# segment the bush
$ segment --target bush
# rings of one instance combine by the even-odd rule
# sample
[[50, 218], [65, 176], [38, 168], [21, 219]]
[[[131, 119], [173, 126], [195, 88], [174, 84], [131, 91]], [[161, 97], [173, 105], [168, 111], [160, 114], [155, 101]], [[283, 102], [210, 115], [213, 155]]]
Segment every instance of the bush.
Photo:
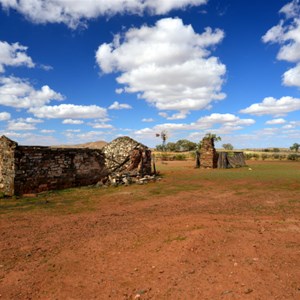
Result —
[[259, 159], [259, 154], [255, 153], [254, 152], [253, 157], [256, 161], [257, 160]]
[[262, 160], [264, 160], [270, 157], [269, 156], [269, 155], [264, 153], [261, 155]]
[[260, 156], [258, 155], [260, 154], [254, 153], [246, 153], [244, 154], [247, 161], [248, 160], [253, 159], [258, 160]]
[[287, 158], [287, 159], [292, 161], [296, 161], [300, 159], [300, 155], [296, 154], [289, 154]]
[[170, 158], [168, 154], [166, 153], [161, 153], [160, 157], [162, 161], [166, 161], [170, 160]]
[[273, 158], [276, 159], [280, 159], [280, 155], [278, 154], [273, 154]]
[[176, 160], [182, 161], [186, 160], [186, 155], [184, 154], [177, 154], [173, 156], [173, 159]]
[[244, 156], [245, 154], [245, 158], [246, 160], [250, 160], [252, 157], [253, 156], [252, 153], [245, 153]]

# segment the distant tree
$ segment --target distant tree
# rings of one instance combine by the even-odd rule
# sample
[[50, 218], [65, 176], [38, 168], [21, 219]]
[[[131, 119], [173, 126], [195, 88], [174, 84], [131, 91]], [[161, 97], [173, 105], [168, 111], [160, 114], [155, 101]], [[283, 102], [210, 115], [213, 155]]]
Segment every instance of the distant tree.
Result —
[[160, 143], [159, 145], [156, 145], [155, 149], [158, 151], [163, 151], [163, 147]]
[[280, 152], [280, 149], [278, 148], [273, 148], [273, 152]]
[[298, 151], [300, 147], [300, 144], [296, 143], [294, 143], [290, 148], [290, 150], [295, 150], [295, 152], [299, 152]]
[[168, 142], [166, 145], [166, 150], [168, 151], [175, 152], [176, 150], [176, 143], [172, 142]]
[[232, 144], [228, 143], [224, 144], [221, 146], [226, 150], [233, 150], [234, 148]]
[[186, 139], [181, 139], [176, 142], [176, 151], [193, 151], [197, 149], [197, 143], [195, 143]]

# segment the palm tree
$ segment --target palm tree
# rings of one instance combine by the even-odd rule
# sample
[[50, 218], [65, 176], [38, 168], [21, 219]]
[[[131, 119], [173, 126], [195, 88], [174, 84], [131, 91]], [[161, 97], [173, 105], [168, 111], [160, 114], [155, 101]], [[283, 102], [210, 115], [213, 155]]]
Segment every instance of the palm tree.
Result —
[[221, 141], [221, 137], [216, 135], [217, 134], [207, 133], [205, 136], [205, 138], [209, 138], [213, 139], [214, 143], [215, 142]]

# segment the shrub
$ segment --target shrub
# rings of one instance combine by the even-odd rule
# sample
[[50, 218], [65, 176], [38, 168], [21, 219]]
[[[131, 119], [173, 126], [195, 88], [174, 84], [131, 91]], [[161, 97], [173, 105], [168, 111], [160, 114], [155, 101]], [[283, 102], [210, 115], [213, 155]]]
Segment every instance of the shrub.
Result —
[[245, 153], [244, 156], [245, 154], [245, 159], [248, 160], [250, 160], [253, 156], [253, 154], [251, 153]]
[[255, 153], [253, 153], [252, 157], [256, 160], [260, 159], [259, 158], [259, 154]]
[[160, 157], [162, 161], [166, 161], [170, 160], [170, 158], [168, 154], [166, 153], [161, 153]]
[[296, 154], [289, 154], [287, 158], [287, 159], [292, 161], [296, 161], [300, 159], [300, 155]]
[[269, 156], [269, 155], [264, 153], [261, 155], [262, 160], [264, 160], [270, 157]]
[[186, 160], [186, 155], [184, 154], [177, 154], [173, 156], [174, 161], [175, 160], [177, 160], [181, 161]]
[[245, 153], [244, 156], [245, 154], [245, 159], [248, 160], [253, 159], [258, 160], [260, 156], [258, 155], [260, 154], [254, 153]]

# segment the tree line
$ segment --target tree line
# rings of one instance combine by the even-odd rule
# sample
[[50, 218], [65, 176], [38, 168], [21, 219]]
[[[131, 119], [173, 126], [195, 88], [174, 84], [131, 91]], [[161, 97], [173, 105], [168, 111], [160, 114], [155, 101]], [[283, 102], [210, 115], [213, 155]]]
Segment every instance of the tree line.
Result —
[[[181, 139], [176, 142], [170, 142], [166, 143], [168, 137], [167, 130], [166, 132], [165, 130], [160, 133], [155, 135], [162, 138], [162, 144], [157, 145], [156, 148], [157, 151], [181, 152], [195, 151], [200, 149], [201, 147], [201, 141], [198, 143], [193, 142], [186, 139]], [[211, 138], [216, 142], [221, 141], [221, 137], [220, 137], [215, 134], [208, 133], [204, 136], [207, 138]], [[300, 144], [298, 143], [294, 143], [291, 147], [290, 145], [290, 150], [297, 152], [298, 152], [300, 148]], [[221, 146], [226, 150], [233, 150], [234, 146], [230, 143], [225, 143]], [[280, 152], [279, 148], [273, 148], [274, 152]]]

